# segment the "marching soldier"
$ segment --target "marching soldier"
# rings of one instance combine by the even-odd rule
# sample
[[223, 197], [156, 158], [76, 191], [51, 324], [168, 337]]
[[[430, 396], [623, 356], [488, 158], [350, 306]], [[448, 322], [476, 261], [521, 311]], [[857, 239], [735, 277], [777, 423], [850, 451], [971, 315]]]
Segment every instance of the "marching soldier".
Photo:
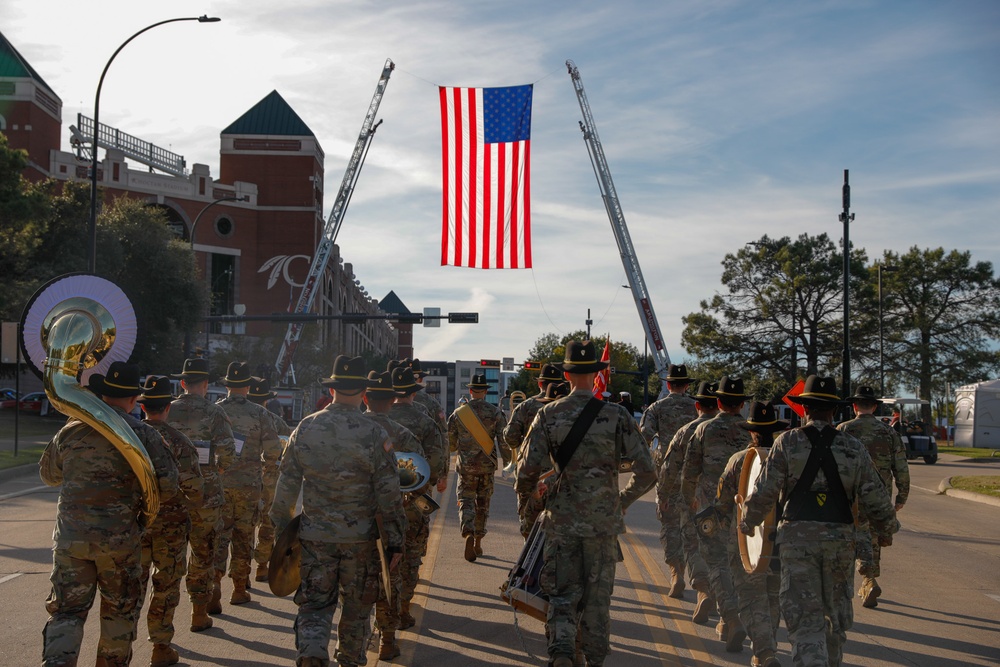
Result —
[[[435, 422], [444, 438], [447, 432], [447, 419], [442, 405], [425, 391], [414, 394], [414, 402], [419, 405], [425, 408], [428, 414]], [[424, 385], [424, 380], [427, 374], [422, 368], [419, 358], [414, 360], [405, 362], [412, 372], [415, 380], [422, 388], [427, 389]]]
[[[503, 434], [504, 441], [510, 449], [513, 457], [517, 458], [517, 452], [520, 447], [537, 412], [543, 407], [547, 386], [554, 382], [559, 383], [563, 382], [563, 376], [553, 364], [545, 363], [542, 368], [537, 382], [539, 389], [538, 394], [527, 398], [514, 408], [509, 419]], [[530, 523], [528, 528], [530, 532]]]
[[[411, 369], [398, 366], [391, 374], [391, 387], [395, 395], [395, 402], [389, 410], [388, 417], [406, 429], [416, 438], [431, 468], [430, 484], [442, 493], [446, 487], [448, 459], [442, 435], [433, 420], [415, 402], [415, 397], [421, 394], [422, 386], [416, 382]], [[419, 578], [419, 568], [426, 553], [429, 536], [429, 518], [421, 514], [417, 516], [410, 510], [407, 515], [412, 518], [407, 528], [405, 556], [400, 567], [401, 587], [400, 596], [399, 629], [407, 629], [415, 625], [415, 619], [410, 612], [410, 606]]]
[[173, 377], [180, 380], [184, 393], [171, 404], [169, 423], [190, 439], [198, 451], [200, 467], [204, 484], [203, 505], [190, 511], [191, 529], [189, 538], [191, 555], [186, 582], [187, 591], [192, 603], [191, 631], [199, 632], [212, 627], [212, 620], [209, 616], [209, 604], [221, 611], [221, 587], [215, 577], [215, 562], [222, 525], [222, 510], [225, 500], [221, 475], [234, 464], [236, 456], [232, 428], [224, 410], [206, 399], [209, 379], [207, 358], [191, 358], [184, 361], [182, 373]]
[[[275, 538], [274, 527], [269, 517], [270, 509], [278, 476], [277, 466], [263, 466], [262, 473], [261, 510], [258, 516], [257, 539], [253, 554], [256, 564], [255, 581], [264, 582], [268, 581], [268, 563]], [[252, 402], [265, 408], [278, 395], [270, 389], [269, 381], [265, 378], [253, 378], [247, 398]], [[281, 443], [286, 443], [292, 430], [280, 415], [269, 409], [266, 414], [270, 417], [274, 429]]]
[[[611, 597], [613, 590], [616, 564], [621, 558], [616, 536], [624, 532], [624, 510], [655, 483], [655, 470], [650, 453], [635, 424], [634, 418], [618, 405], [594, 399], [592, 392], [594, 376], [609, 364], [598, 360], [593, 342], [568, 341], [564, 362], [557, 368], [566, 374], [573, 393], [544, 407], [535, 417], [521, 458], [515, 487], [519, 497], [534, 493], [540, 473], [554, 460], [559, 477], [551, 486], [541, 515], [546, 537], [540, 585], [549, 598], [547, 626], [549, 660], [554, 667], [572, 667], [579, 628], [581, 648], [589, 665], [602, 665], [609, 650]], [[632, 460], [632, 477], [623, 492], [618, 486], [619, 463], [623, 458]]]
[[[77, 665], [86, 620], [98, 589], [101, 594], [101, 620], [96, 665], [100, 667], [125, 667], [130, 661], [142, 599], [140, 595], [142, 527], [139, 520], [143, 504], [143, 491], [126, 458], [115, 445], [88, 424], [72, 417], [47, 445], [38, 464], [41, 480], [49, 486], [62, 486], [58, 500], [53, 550], [52, 589], [45, 606], [50, 615], [43, 632], [43, 665], [48, 667]], [[153, 464], [161, 501], [167, 501], [178, 492], [178, 470], [157, 431], [130, 416], [140, 392], [138, 366], [113, 361], [106, 376], [92, 375], [90, 387], [128, 426], [140, 440]]]
[[[731, 457], [719, 481], [715, 505], [719, 521], [719, 537], [724, 539], [728, 548], [729, 564], [739, 605], [739, 614], [750, 638], [753, 652], [752, 667], [781, 667], [776, 657], [777, 643], [776, 637], [780, 621], [779, 600], [780, 572], [775, 552], [767, 572], [747, 573], [743, 565], [736, 537], [735, 503], [747, 450], [742, 450]], [[740, 427], [751, 433], [752, 447], [771, 448], [775, 433], [788, 429], [788, 422], [778, 421], [772, 404], [754, 401], [750, 407], [750, 417]]]
[[[878, 404], [873, 387], [859, 386], [856, 395], [851, 397], [857, 418], [837, 426], [838, 430], [852, 435], [864, 444], [887, 490], [891, 494], [893, 479], [895, 479], [897, 492], [894, 508], [896, 512], [901, 510], [908, 497], [910, 482], [909, 471], [904, 446], [900, 437], [894, 429], [873, 416]], [[877, 533], [870, 527], [866, 516], [862, 514], [858, 517], [858, 527], [861, 534], [858, 541], [858, 572], [864, 579], [858, 593], [864, 607], [875, 608], [882, 591], [876, 579], [880, 574], [880, 547]], [[870, 539], [864, 539], [864, 533], [870, 533]]]
[[[540, 479], [534, 492], [529, 494], [518, 494], [518, 513], [520, 521], [520, 530], [523, 538], [527, 540], [540, 512], [544, 509], [546, 496], [548, 488], [547, 482]], [[533, 411], [535, 415], [544, 406], [570, 394], [570, 386], [568, 382], [555, 382], [549, 381], [546, 385], [542, 398], [536, 400], [537, 409]], [[552, 365], [552, 371], [558, 373], [557, 369]]]
[[[684, 461], [688, 446], [700, 424], [713, 418], [718, 414], [717, 383], [701, 381], [695, 395], [698, 418], [686, 424], [678, 429], [669, 444], [662, 465], [658, 468], [657, 495], [658, 514], [661, 519], [661, 539], [667, 564], [673, 560], [672, 571], [680, 572], [685, 562], [692, 586], [697, 593], [697, 600], [691, 621], [700, 624], [705, 624], [716, 607], [710, 588], [708, 567], [700, 552], [699, 539], [695, 521], [686, 504], [681, 493], [681, 480]], [[678, 535], [670, 522], [665, 520], [670, 518], [669, 507], [680, 508], [680, 530]], [[670, 593], [670, 597], [683, 598], [683, 577], [674, 580]], [[683, 549], [683, 556], [677, 556], [678, 544]], [[680, 588], [675, 592], [676, 583], [680, 582]]]
[[145, 414], [145, 422], [160, 434], [178, 466], [180, 493], [161, 504], [157, 516], [142, 537], [141, 576], [140, 600], [144, 599], [152, 566], [152, 592], [147, 618], [149, 638], [153, 645], [150, 667], [166, 667], [179, 661], [178, 652], [171, 645], [174, 634], [173, 617], [180, 600], [180, 583], [187, 570], [187, 555], [190, 526], [189, 511], [203, 505], [203, 481], [198, 462], [198, 452], [189, 439], [167, 423], [173, 398], [170, 380], [165, 376], [148, 376], [141, 396], [137, 400]]
[[755, 486], [745, 503], [744, 519], [738, 529], [749, 535], [781, 497], [783, 504], [776, 542], [781, 551], [780, 606], [787, 626], [795, 665], [835, 667], [842, 663], [842, 651], [847, 631], [853, 625], [852, 586], [856, 531], [852, 510], [855, 500], [872, 523], [884, 546], [899, 528], [890, 498], [864, 446], [857, 439], [832, 427], [833, 414], [839, 400], [834, 379], [809, 375], [801, 395], [788, 398], [803, 405], [809, 425], [785, 432], [776, 439]]
[[[245, 604], [252, 599], [246, 587], [249, 579], [253, 547], [254, 517], [260, 504], [263, 470], [274, 470], [282, 450], [271, 414], [263, 407], [249, 401], [247, 397], [252, 381], [249, 364], [245, 362], [231, 362], [220, 384], [227, 387], [228, 395], [216, 404], [225, 411], [229, 419], [233, 434], [236, 457], [231, 467], [226, 471], [224, 492], [225, 496], [222, 525], [215, 561], [215, 579], [217, 587], [225, 573], [226, 565], [231, 546], [232, 556], [229, 573], [234, 583], [230, 603], [234, 605]], [[221, 613], [221, 603], [209, 613]]]
[[[391, 573], [392, 590], [388, 597], [383, 590], [376, 605], [376, 627], [380, 633], [379, 660], [390, 660], [401, 654], [395, 638], [396, 632], [400, 627], [400, 616], [402, 597], [402, 573], [405, 569], [414, 589], [429, 529], [429, 520], [411, 500], [408, 494], [402, 499], [407, 521], [401, 566]], [[413, 434], [399, 423], [390, 418], [389, 414], [397, 394], [392, 385], [391, 373], [371, 371], [369, 375], [369, 385], [363, 399], [369, 410], [364, 414], [370, 417], [386, 430], [396, 452], [415, 453], [426, 458], [425, 452]], [[406, 601], [408, 611], [412, 593], [412, 588]], [[373, 567], [374, 572], [378, 572], [379, 567]]]
[[[682, 497], [695, 517], [700, 511], [714, 508], [718, 482], [728, 461], [733, 454], [746, 448], [750, 442], [749, 434], [738, 426], [744, 421], [740, 413], [745, 401], [744, 383], [741, 378], [723, 376], [716, 392], [720, 412], [713, 418], [698, 425], [685, 453], [682, 477]], [[741, 652], [746, 633], [739, 617], [738, 603], [728, 563], [728, 556], [725, 544], [698, 534], [701, 553], [708, 567], [709, 581], [721, 618], [716, 631], [729, 652]]]
[[368, 635], [368, 617], [374, 600], [364, 598], [378, 528], [377, 523], [380, 514], [393, 570], [401, 559], [405, 527], [405, 519], [393, 446], [384, 429], [359, 411], [368, 382], [363, 358], [336, 357], [332, 375], [320, 382], [331, 391], [333, 402], [325, 408], [304, 418], [293, 432], [281, 464], [270, 516], [279, 535], [291, 520], [301, 491], [302, 511], [299, 538], [301, 545], [301, 583], [294, 597], [298, 610], [294, 626], [299, 667], [324, 667], [330, 664], [328, 648], [337, 600], [343, 600], [335, 658], [342, 667], [354, 667], [366, 664], [365, 641]]
[[[686, 392], [693, 379], [688, 376], [686, 366], [670, 364], [666, 379], [668, 395], [649, 406], [643, 414], [640, 423], [640, 430], [648, 445], [654, 446], [654, 439], [659, 440], [652, 455], [657, 468], [663, 465], [667, 449], [678, 430], [698, 417], [694, 399], [687, 396]], [[681, 535], [683, 523], [682, 508], [669, 497], [664, 497], [657, 505], [657, 514], [661, 525], [660, 538], [664, 548], [665, 560], [671, 573], [670, 597], [682, 598], [685, 585], [684, 577], [685, 561]]]
[[458, 453], [457, 469], [459, 476], [457, 491], [462, 537], [466, 540], [464, 556], [467, 561], [473, 562], [483, 554], [482, 541], [485, 535], [490, 503], [494, 488], [494, 475], [498, 465], [497, 446], [502, 445], [504, 458], [509, 460], [510, 452], [503, 440], [503, 433], [506, 423], [503, 412], [485, 400], [489, 386], [485, 375], [475, 374], [467, 385], [471, 400], [454, 411], [448, 420], [449, 451]]

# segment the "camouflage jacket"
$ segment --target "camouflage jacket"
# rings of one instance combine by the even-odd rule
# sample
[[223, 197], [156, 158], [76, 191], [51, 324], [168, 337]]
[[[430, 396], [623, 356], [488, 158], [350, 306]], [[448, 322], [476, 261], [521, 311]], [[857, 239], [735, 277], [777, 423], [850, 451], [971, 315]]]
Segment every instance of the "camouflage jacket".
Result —
[[[898, 530], [899, 526], [889, 496], [863, 444], [848, 434], [839, 431], [831, 446], [843, 486], [851, 503], [857, 501], [877, 532], [890, 535]], [[782, 433], [776, 438], [757, 483], [746, 501], [746, 523], [751, 526], [759, 524], [775, 502], [786, 502], [806, 466], [812, 447], [802, 427]], [[788, 521], [783, 519], [778, 526], [777, 543], [792, 542], [800, 544], [826, 540], [843, 540], [846, 545], [853, 539], [856, 529], [853, 523], [839, 523], [812, 521]], [[820, 494], [828, 492], [828, 487], [824, 474], [820, 469], [808, 492]], [[821, 429], [830, 423], [814, 419], [812, 424]]]
[[[143, 509], [143, 495], [139, 481], [125, 457], [113, 444], [89, 425], [71, 418], [48, 444], [39, 461], [39, 470], [42, 481], [50, 486], [62, 485], [57, 506], [57, 516], [53, 537], [56, 547], [65, 547], [73, 541], [99, 543], [112, 548], [137, 546], [142, 532], [138, 518]], [[117, 408], [112, 408], [134, 432], [151, 459], [158, 482], [158, 489], [161, 502], [169, 501], [178, 491], [178, 473], [176, 465], [157, 431]]]
[[[280, 450], [278, 462], [279, 463], [287, 445], [288, 439], [292, 430], [281, 416], [275, 414], [269, 410], [265, 413], [271, 419], [273, 427], [279, 439]], [[265, 505], [269, 506], [278, 477], [278, 464], [271, 466], [264, 466], [262, 470], [262, 494], [265, 500]]]
[[895, 505], [904, 505], [909, 495], [910, 480], [908, 464], [906, 458], [905, 448], [899, 435], [894, 429], [870, 414], [862, 414], [853, 420], [839, 424], [836, 428], [853, 436], [864, 444], [887, 490], [891, 494], [893, 478], [895, 480], [897, 493]]
[[694, 399], [684, 394], [671, 393], [650, 405], [643, 414], [640, 423], [640, 430], [648, 445], [652, 446], [654, 437], [658, 437], [658, 443], [653, 453], [653, 458], [657, 467], [661, 466], [665, 458], [667, 449], [677, 430], [698, 417]]
[[416, 392], [414, 396], [414, 402], [426, 409], [429, 416], [433, 419], [443, 438], [447, 431], [447, 419], [443, 408], [440, 402], [428, 395], [425, 390]]
[[[542, 516], [544, 528], [554, 534], [571, 537], [614, 536], [625, 532], [624, 510], [654, 485], [656, 476], [649, 450], [638, 430], [633, 417], [620, 404], [604, 403], [558, 480], [550, 483]], [[541, 471], [552, 467], [555, 454], [593, 394], [589, 391], [580, 390], [547, 405], [536, 415], [526, 441], [526, 450], [521, 457], [515, 486], [519, 499], [519, 506], [527, 506]], [[619, 489], [619, 465], [622, 458], [633, 460], [632, 476], [624, 490]]]
[[176, 462], [179, 476], [179, 493], [166, 502], [161, 502], [161, 507], [153, 526], [163, 522], [183, 523], [189, 518], [189, 510], [201, 507], [203, 502], [203, 481], [198, 462], [197, 450], [187, 437], [166, 422], [157, 420], [144, 422], [159, 433]]
[[530, 397], [521, 402], [513, 411], [503, 434], [504, 441], [508, 447], [514, 450], [520, 448], [536, 415], [546, 404], [540, 400], [545, 395], [541, 393]]
[[696, 419], [680, 427], [675, 433], [669, 444], [662, 462], [658, 469], [657, 492], [658, 501], [665, 502], [681, 494], [681, 483], [684, 459], [690, 441], [693, 437], [697, 428], [701, 423], [715, 417], [711, 416], [700, 416]]
[[428, 416], [416, 405], [396, 403], [391, 407], [388, 417], [410, 432], [420, 444], [423, 454], [427, 459], [431, 469], [431, 483], [436, 484], [438, 480], [447, 474], [448, 464], [448, 456], [445, 448], [443, 436], [432, 418]]
[[229, 418], [233, 434], [236, 457], [232, 466], [225, 471], [225, 486], [229, 488], [260, 489], [263, 477], [262, 469], [275, 469], [281, 453], [281, 444], [275, 429], [273, 415], [262, 406], [255, 404], [242, 395], [230, 395], [215, 404], [223, 409]]
[[737, 425], [746, 421], [739, 415], [735, 415], [720, 411], [716, 416], [698, 425], [685, 453], [682, 473], [681, 492], [685, 503], [696, 513], [705, 507], [713, 504], [716, 496], [718, 481], [727, 463], [732, 455], [750, 445], [751, 441], [750, 433]]
[[278, 535], [292, 518], [301, 490], [302, 496], [302, 519], [299, 537], [304, 540], [332, 543], [361, 543], [377, 538], [376, 515], [381, 514], [389, 548], [401, 548], [406, 525], [393, 446], [385, 430], [354, 407], [334, 403], [303, 419], [293, 432], [282, 460], [270, 516]]
[[228, 417], [223, 409], [213, 404], [206, 398], [193, 394], [183, 394], [171, 403], [168, 423], [188, 437], [198, 450], [200, 467], [204, 484], [204, 508], [220, 507], [224, 504], [223, 485], [221, 477], [235, 462], [235, 448], [232, 430]]
[[[458, 452], [457, 468], [459, 473], [476, 474], [490, 474], [496, 470], [496, 459], [488, 456], [459, 418], [455, 411], [449, 418], [448, 425], [449, 448], [451, 452]], [[475, 414], [495, 444], [494, 454], [499, 446], [504, 461], [509, 461], [511, 453], [503, 439], [503, 434], [506, 423], [505, 415], [497, 407], [482, 399], [471, 399], [467, 405]]]

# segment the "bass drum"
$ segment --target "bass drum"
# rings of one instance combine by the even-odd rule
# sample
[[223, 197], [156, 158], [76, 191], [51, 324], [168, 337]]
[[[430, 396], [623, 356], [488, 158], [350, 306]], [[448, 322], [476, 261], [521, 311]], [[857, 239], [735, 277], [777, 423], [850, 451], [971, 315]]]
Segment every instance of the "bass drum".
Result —
[[519, 557], [511, 571], [507, 580], [501, 587], [500, 598], [514, 608], [543, 623], [547, 621], [548, 599], [540, 590], [539, 579], [543, 561], [543, 553], [545, 541], [545, 532], [541, 527], [541, 515], [535, 522]]
[[[741, 531], [737, 531], [741, 559], [746, 572], [751, 574], [765, 571], [770, 565], [774, 547], [776, 512], [773, 507], [761, 525], [757, 527], [753, 536], [746, 535]], [[737, 525], [744, 519], [743, 502], [752, 491], [763, 470], [763, 464], [768, 452], [760, 448], [752, 447], [747, 450], [741, 471], [736, 502], [737, 508]]]

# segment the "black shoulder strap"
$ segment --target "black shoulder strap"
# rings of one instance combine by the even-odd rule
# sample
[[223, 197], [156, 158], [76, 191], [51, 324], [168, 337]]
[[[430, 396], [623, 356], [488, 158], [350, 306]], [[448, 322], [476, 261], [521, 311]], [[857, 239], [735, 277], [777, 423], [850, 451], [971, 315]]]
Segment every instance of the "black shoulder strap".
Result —
[[[785, 520], [811, 520], [848, 522], [853, 521], [851, 503], [843, 486], [836, 463], [830, 447], [837, 434], [836, 430], [826, 425], [822, 431], [811, 425], [802, 429], [812, 445], [809, 457], [801, 475], [786, 501], [783, 516]], [[824, 471], [829, 493], [829, 507], [823, 507], [827, 503], [813, 503], [809, 491], [820, 469]]]
[[560, 446], [554, 457], [557, 472], [561, 475], [563, 471], [573, 455], [604, 404], [601, 400], [591, 397], [574, 423], [570, 431]]

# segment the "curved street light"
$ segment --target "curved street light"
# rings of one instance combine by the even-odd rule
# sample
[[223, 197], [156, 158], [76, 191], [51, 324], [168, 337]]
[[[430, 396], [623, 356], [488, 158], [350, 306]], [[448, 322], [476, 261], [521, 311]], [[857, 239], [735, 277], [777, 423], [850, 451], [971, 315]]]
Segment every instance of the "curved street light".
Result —
[[91, 207], [89, 224], [88, 255], [88, 271], [96, 274], [96, 230], [97, 208], [98, 170], [98, 139], [100, 131], [99, 118], [101, 90], [106, 73], [117, 55], [124, 47], [141, 34], [153, 28], [169, 23], [183, 21], [196, 21], [200, 23], [207, 23], [220, 22], [221, 18], [204, 16], [197, 17], [176, 18], [157, 22], [138, 31], [122, 43], [116, 50], [106, 64], [100, 77], [95, 97], [94, 114], [93, 122], [94, 127], [92, 142], [91, 187]]

